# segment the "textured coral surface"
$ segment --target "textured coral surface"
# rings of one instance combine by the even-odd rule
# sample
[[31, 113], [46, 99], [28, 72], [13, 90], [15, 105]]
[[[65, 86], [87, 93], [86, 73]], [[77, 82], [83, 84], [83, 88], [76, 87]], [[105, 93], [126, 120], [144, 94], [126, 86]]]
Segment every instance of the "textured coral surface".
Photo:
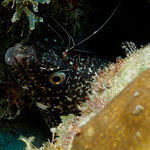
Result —
[[103, 111], [90, 120], [81, 130], [77, 135], [74, 141], [72, 150], [100, 150], [98, 149], [105, 150], [134, 150], [148, 150], [150, 147], [150, 133], [149, 135], [150, 127], [149, 125], [150, 121], [150, 109], [149, 111], [150, 103], [150, 77], [149, 79], [150, 73], [150, 68], [144, 72], [130, 84], [117, 96], [103, 109]]

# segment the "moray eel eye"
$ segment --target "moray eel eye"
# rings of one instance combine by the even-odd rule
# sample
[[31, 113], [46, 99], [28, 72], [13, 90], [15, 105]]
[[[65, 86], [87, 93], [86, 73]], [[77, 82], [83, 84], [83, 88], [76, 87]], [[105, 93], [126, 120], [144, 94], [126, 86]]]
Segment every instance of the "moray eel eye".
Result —
[[66, 76], [64, 72], [56, 72], [52, 73], [49, 77], [49, 82], [53, 85], [59, 85], [63, 83], [64, 83], [64, 82], [66, 78]]

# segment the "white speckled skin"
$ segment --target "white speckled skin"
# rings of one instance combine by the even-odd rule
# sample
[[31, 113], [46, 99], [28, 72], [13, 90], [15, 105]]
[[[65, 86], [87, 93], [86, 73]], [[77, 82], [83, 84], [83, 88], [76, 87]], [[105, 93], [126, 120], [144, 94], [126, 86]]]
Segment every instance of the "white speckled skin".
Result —
[[[95, 73], [99, 69], [104, 66], [102, 60], [92, 54], [81, 53], [79, 52], [70, 51], [65, 59], [63, 59], [62, 52], [58, 53], [52, 49], [47, 49], [43, 50], [37, 47], [29, 46], [25, 46], [21, 43], [17, 43], [14, 47], [9, 48], [5, 56], [5, 61], [8, 66], [9, 70], [11, 74], [17, 81], [24, 91], [26, 93], [30, 96], [33, 103], [34, 101], [44, 117], [44, 118], [49, 126], [54, 126], [60, 122], [60, 116], [70, 114], [70, 113], [79, 114], [78, 105], [82, 102], [86, 100], [87, 96], [90, 91], [91, 81], [92, 81], [92, 77]], [[62, 72], [63, 77], [63, 82], [59, 81], [56, 84], [49, 79], [54, 72], [56, 75], [56, 79], [60, 79], [61, 77], [60, 75], [58, 78], [57, 74]]]

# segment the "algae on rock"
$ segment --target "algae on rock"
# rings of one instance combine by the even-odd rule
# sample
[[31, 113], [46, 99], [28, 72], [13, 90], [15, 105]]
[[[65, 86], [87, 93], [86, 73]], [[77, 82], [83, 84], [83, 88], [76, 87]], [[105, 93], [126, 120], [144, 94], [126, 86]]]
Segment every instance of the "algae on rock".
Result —
[[35, 15], [35, 14], [30, 11], [29, 7], [30, 7], [31, 4], [32, 6], [32, 8], [33, 12], [38, 12], [38, 3], [43, 3], [41, 4], [45, 3], [49, 4], [50, 2], [50, 0], [4, 0], [2, 3], [2, 4], [5, 8], [11, 1], [12, 5], [11, 9], [13, 9], [15, 6], [15, 10], [16, 10], [12, 18], [11, 19], [11, 20], [13, 23], [19, 20], [23, 12], [25, 13], [27, 18], [28, 18], [29, 22], [29, 26], [31, 30], [35, 29], [35, 23], [42, 22], [43, 22], [43, 18], [40, 17]]

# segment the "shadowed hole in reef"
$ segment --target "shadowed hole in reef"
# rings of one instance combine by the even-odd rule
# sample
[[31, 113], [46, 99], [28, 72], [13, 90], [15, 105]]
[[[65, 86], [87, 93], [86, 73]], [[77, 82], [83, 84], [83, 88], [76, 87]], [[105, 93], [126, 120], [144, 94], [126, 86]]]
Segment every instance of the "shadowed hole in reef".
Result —
[[24, 110], [22, 114], [15, 119], [13, 120], [5, 120], [0, 122], [0, 150], [20, 150], [24, 148], [25, 144], [21, 141], [18, 140], [19, 136], [21, 135], [26, 137], [35, 136], [36, 138], [34, 144], [35, 146], [39, 147], [45, 142], [49, 139], [51, 138], [51, 136], [50, 132], [43, 119], [37, 108], [33, 107], [29, 110]]

